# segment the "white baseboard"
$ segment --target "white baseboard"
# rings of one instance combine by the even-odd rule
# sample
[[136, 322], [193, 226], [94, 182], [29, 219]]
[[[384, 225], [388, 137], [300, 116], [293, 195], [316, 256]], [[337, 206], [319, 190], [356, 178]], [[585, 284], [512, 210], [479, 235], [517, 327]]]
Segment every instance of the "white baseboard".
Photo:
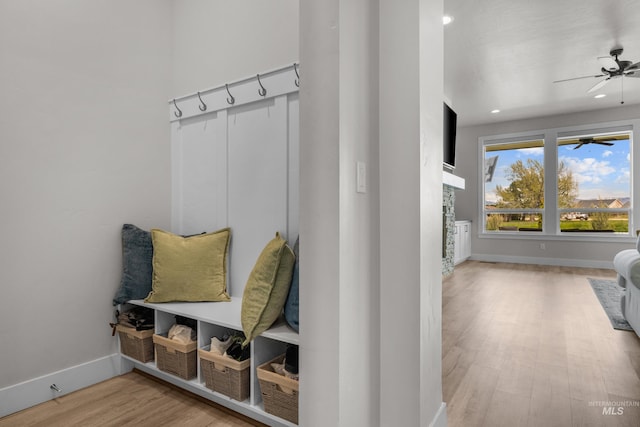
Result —
[[[23, 382], [0, 389], [0, 418], [35, 405], [64, 395], [119, 375], [131, 369], [131, 363], [127, 364], [119, 354], [114, 354]], [[57, 392], [50, 388], [53, 383], [61, 390]]]
[[447, 427], [448, 422], [447, 418], [446, 409], [446, 403], [442, 402], [440, 407], [434, 418], [430, 424], [429, 423], [429, 427]]
[[613, 260], [609, 261], [583, 260], [576, 259], [558, 258], [527, 257], [486, 254], [473, 254], [470, 259], [475, 261], [513, 263], [522, 264], [531, 264], [555, 266], [594, 268], [613, 269]]

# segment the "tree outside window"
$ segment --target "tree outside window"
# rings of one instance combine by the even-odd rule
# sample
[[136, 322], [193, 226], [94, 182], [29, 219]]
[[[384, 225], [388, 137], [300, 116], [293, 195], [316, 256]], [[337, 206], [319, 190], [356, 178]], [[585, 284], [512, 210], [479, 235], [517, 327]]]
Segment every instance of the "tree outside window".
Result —
[[[506, 234], [541, 232], [548, 234], [576, 232], [575, 236], [586, 233], [610, 233], [614, 235], [629, 235], [631, 211], [631, 147], [632, 135], [630, 131], [619, 131], [566, 136], [556, 139], [554, 144], [545, 146], [544, 138], [537, 137], [514, 141], [496, 140], [483, 143], [484, 176], [483, 215], [485, 233]], [[545, 165], [545, 150], [555, 150], [555, 164]], [[550, 229], [544, 229], [545, 218], [555, 218]], [[552, 194], [545, 194], [545, 182], [551, 180], [556, 184], [547, 188]], [[556, 203], [544, 203], [548, 196]], [[547, 131], [547, 135], [555, 132]]]
[[544, 202], [544, 140], [537, 140], [521, 141], [489, 145], [485, 146], [485, 231], [498, 232], [542, 231]]

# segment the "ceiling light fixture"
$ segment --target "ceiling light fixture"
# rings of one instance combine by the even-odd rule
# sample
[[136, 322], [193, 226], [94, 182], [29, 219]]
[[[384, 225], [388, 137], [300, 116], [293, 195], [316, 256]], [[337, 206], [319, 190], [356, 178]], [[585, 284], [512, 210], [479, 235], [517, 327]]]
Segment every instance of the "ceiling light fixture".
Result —
[[599, 95], [595, 95], [594, 98], [597, 99], [603, 98], [606, 97], [606, 94], [597, 94]]
[[452, 16], [446, 15], [444, 16], [443, 17], [443, 25], [447, 25], [451, 23], [454, 19]]
[[500, 112], [500, 111], [499, 109], [495, 109], [491, 111], [492, 114], [496, 114]]

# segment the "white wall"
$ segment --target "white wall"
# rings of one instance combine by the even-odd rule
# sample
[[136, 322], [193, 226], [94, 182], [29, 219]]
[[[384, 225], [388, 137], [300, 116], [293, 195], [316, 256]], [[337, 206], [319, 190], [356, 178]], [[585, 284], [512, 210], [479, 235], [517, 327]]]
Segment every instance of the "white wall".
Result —
[[169, 139], [166, 106], [170, 77], [171, 8], [169, 1], [81, 0], [22, 1], [6, 0], [0, 2], [0, 148], [0, 236], [0, 285], [4, 294], [0, 300], [0, 388], [115, 353], [117, 347], [108, 325], [113, 315], [112, 299], [120, 280], [121, 262], [120, 228], [125, 221], [144, 227], [168, 227], [170, 210]]
[[447, 418], [442, 414], [441, 357], [441, 307], [442, 165], [443, 31], [442, 23], [443, 5], [442, 1], [381, 1], [380, 46], [380, 274], [381, 406], [381, 425], [430, 425], [434, 422], [443, 423]]
[[[456, 218], [461, 219], [472, 219], [472, 258], [496, 261], [500, 260], [518, 262], [536, 262], [541, 264], [591, 266], [612, 268], [612, 259], [618, 251], [633, 247], [633, 242], [627, 241], [618, 243], [566, 241], [541, 238], [535, 240], [515, 239], [482, 239], [478, 237], [479, 218], [478, 214], [480, 193], [478, 179], [478, 137], [571, 126], [586, 125], [624, 120], [636, 120], [640, 115], [640, 106], [636, 105], [572, 114], [460, 128], [457, 134], [457, 161], [456, 174], [466, 179], [466, 190], [456, 191]], [[634, 166], [638, 165], [640, 151], [634, 150]], [[635, 180], [640, 179], [640, 168], [634, 167]], [[634, 190], [634, 200], [639, 200], [639, 185]], [[637, 228], [639, 214], [635, 212], [635, 223]], [[541, 251], [540, 242], [545, 242], [546, 249]]]
[[298, 51], [298, 8], [299, 0], [245, 0], [239, 1], [217, 0], [173, 0], [173, 16], [174, 36], [172, 42], [174, 59], [173, 64], [172, 98], [188, 94], [262, 72], [298, 62], [299, 58]]
[[[441, 377], [440, 252], [432, 242], [441, 238], [441, 133], [442, 71], [433, 64], [442, 63], [442, 3], [422, 1], [394, 2], [334, 1], [301, 3], [301, 63], [305, 70], [300, 91], [301, 200], [301, 268], [301, 346], [304, 404], [300, 407], [301, 426], [430, 425], [441, 408]], [[369, 186], [366, 194], [356, 192], [356, 161], [367, 161]]]

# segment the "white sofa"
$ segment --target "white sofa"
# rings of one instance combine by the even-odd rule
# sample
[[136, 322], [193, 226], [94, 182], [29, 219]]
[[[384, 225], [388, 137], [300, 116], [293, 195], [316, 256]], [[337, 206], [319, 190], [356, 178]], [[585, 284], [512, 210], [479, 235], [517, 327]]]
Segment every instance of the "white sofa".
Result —
[[623, 315], [640, 338], [640, 254], [639, 250], [640, 244], [640, 237], [639, 237], [635, 248], [621, 251], [614, 258], [614, 268], [617, 273], [618, 283], [621, 287], [625, 288], [621, 301], [621, 309]]

